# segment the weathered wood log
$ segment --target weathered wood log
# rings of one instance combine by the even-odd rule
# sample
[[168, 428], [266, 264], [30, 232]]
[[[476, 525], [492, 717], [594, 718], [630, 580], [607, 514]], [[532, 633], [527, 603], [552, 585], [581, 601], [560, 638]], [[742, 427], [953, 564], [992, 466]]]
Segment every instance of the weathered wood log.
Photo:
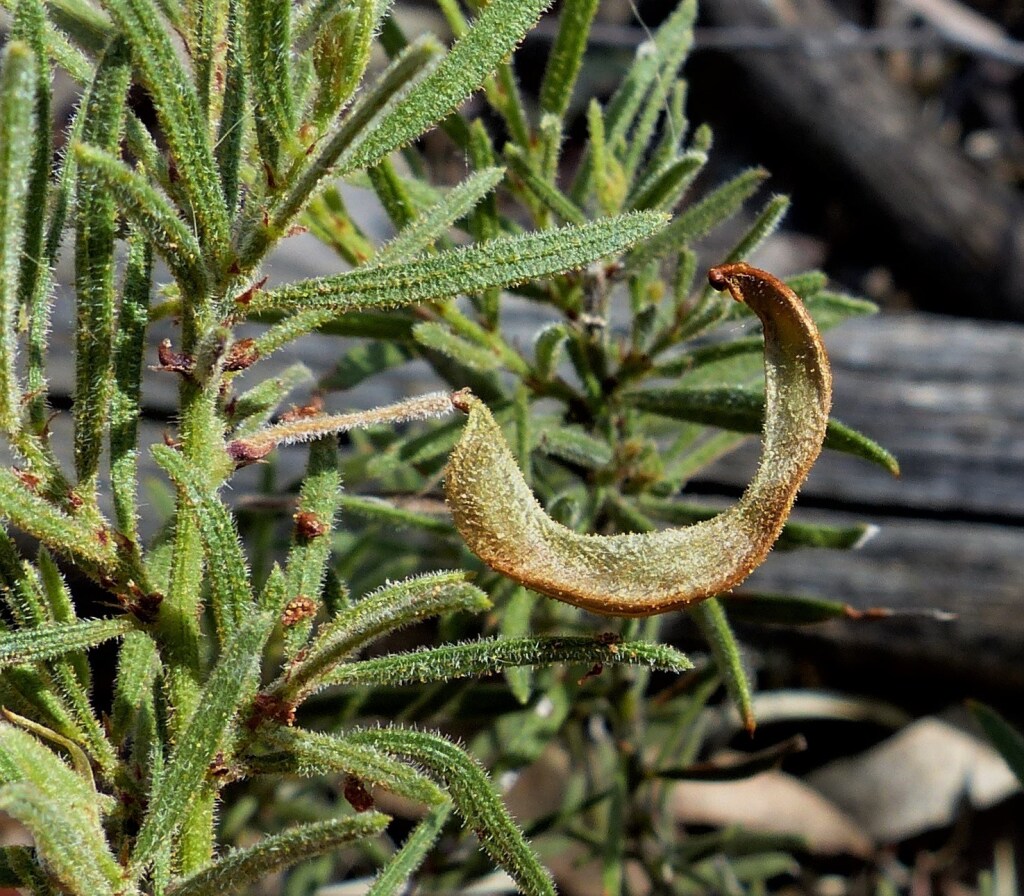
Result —
[[[783, 52], [748, 49], [732, 57], [750, 81], [747, 94], [717, 108], [722, 117], [731, 117], [737, 129], [751, 131], [751, 113], [771, 130], [771, 139], [798, 159], [802, 178], [815, 177], [820, 191], [853, 192], [862, 204], [865, 228], [892, 230], [897, 253], [883, 260], [911, 283], [922, 308], [987, 317], [1024, 320], [1024, 201], [1009, 186], [996, 182], [939, 137], [935, 127], [924, 121], [913, 97], [885, 77], [877, 58], [867, 53], [821, 53], [811, 42], [801, 51]], [[822, 29], [848, 27], [824, 0], [716, 0], [701, 9], [707, 20], [715, 25]]]

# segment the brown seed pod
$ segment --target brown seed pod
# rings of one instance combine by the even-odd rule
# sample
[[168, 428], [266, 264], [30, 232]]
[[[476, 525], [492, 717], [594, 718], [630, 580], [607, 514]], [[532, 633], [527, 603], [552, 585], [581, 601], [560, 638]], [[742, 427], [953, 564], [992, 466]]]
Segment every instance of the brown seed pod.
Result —
[[578, 534], [551, 519], [530, 491], [499, 428], [483, 402], [468, 393], [459, 394], [453, 403], [470, 414], [462, 436], [451, 455], [446, 473], [446, 493], [456, 527], [471, 550], [488, 565], [529, 588], [590, 611], [606, 615], [645, 616], [671, 611], [726, 591], [740, 583], [763, 561], [779, 534], [801, 484], [822, 447], [831, 401], [831, 370], [816, 326], [796, 295], [774, 276], [743, 263], [714, 267], [708, 276], [712, 286], [749, 305], [761, 320], [765, 336], [765, 416], [761, 462], [739, 502], [716, 517], [691, 526], [648, 533], [605, 536]]

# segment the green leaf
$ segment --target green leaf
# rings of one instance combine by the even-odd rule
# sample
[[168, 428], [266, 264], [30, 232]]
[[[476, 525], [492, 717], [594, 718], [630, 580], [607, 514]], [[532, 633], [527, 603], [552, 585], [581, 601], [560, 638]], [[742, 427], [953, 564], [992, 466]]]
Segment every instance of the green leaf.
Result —
[[205, 119], [191, 78], [182, 65], [159, 10], [151, 0], [105, 0], [104, 6], [131, 45], [133, 61], [138, 68], [142, 81], [154, 103], [181, 184], [189, 200], [189, 217], [195, 221], [200, 243], [215, 267], [223, 263], [229, 240], [229, 223], [218, 171], [209, 142]]
[[266, 690], [270, 694], [296, 704], [322, 687], [324, 678], [339, 664], [348, 660], [353, 652], [385, 634], [418, 621], [448, 612], [461, 611], [480, 612], [490, 607], [490, 602], [482, 591], [466, 581], [470, 574], [461, 572], [442, 572], [415, 577], [396, 584], [388, 585], [365, 597], [321, 628], [303, 659], [295, 663], [286, 673]]
[[120, 637], [133, 630], [135, 623], [130, 617], [54, 623], [22, 631], [0, 633], [0, 668], [58, 658], [72, 652], [87, 649], [112, 639]]
[[249, 306], [250, 311], [269, 309], [296, 310], [311, 308], [333, 308], [338, 311], [405, 305], [498, 287], [504, 287], [586, 265], [601, 257], [619, 252], [658, 231], [665, 222], [664, 216], [653, 213], [635, 213], [600, 220], [580, 227], [567, 227], [520, 236], [500, 238], [478, 246], [439, 253], [431, 258], [402, 264], [360, 269], [334, 276], [311, 280], [257, 295]]
[[[331, 534], [339, 503], [341, 486], [335, 437], [327, 437], [311, 443], [307, 470], [299, 494], [291, 545], [285, 569], [286, 581], [286, 593], [290, 599], [305, 597], [318, 604], [331, 548]], [[285, 634], [286, 656], [290, 661], [306, 642], [312, 622], [311, 617], [289, 626]]]
[[647, 180], [639, 184], [629, 200], [629, 207], [637, 210], [648, 209], [657, 209], [668, 210], [674, 207], [707, 162], [707, 154], [691, 151], [673, 160], [662, 169], [653, 173]]
[[451, 812], [451, 805], [446, 803], [432, 808], [406, 839], [401, 848], [381, 871], [371, 887], [365, 896], [400, 896], [409, 879], [422, 864], [438, 838]]
[[416, 325], [413, 329], [413, 336], [417, 343], [428, 349], [438, 352], [470, 370], [481, 372], [497, 370], [502, 366], [502, 360], [498, 355], [489, 349], [469, 341], [454, 333], [445, 324], [434, 321], [427, 321]]
[[201, 788], [207, 771], [217, 752], [225, 744], [232, 718], [255, 689], [262, 651], [276, 621], [273, 613], [251, 613], [232, 634], [212, 670], [191, 716], [180, 729], [181, 733], [166, 767], [152, 796], [131, 857], [131, 868], [138, 877], [152, 864], [166, 841], [180, 826], [191, 809], [193, 800]]
[[729, 695], [737, 709], [748, 733], [753, 734], [756, 727], [750, 681], [743, 663], [741, 651], [719, 599], [711, 598], [694, 606], [689, 612], [701, 631], [710, 649], [719, 673], [722, 677]]
[[174, 883], [168, 891], [168, 896], [209, 896], [233, 893], [248, 889], [268, 874], [287, 868], [311, 858], [328, 853], [345, 844], [375, 836], [383, 832], [390, 821], [389, 816], [376, 812], [368, 812], [357, 816], [296, 826], [280, 833], [265, 837], [253, 846], [234, 850], [198, 873]]
[[554, 184], [534, 170], [532, 160], [517, 146], [510, 144], [505, 148], [505, 156], [514, 175], [519, 179], [534, 198], [564, 222], [580, 225], [586, 223], [586, 216], [580, 208]]
[[744, 590], [725, 596], [721, 599], [727, 603], [730, 617], [735, 620], [760, 624], [797, 625], [815, 624], [833, 619], [864, 620], [885, 619], [898, 613], [886, 608], [872, 608], [861, 610], [842, 602], [814, 596], [753, 592]]
[[[36, 90], [34, 116], [34, 151], [26, 203], [28, 209], [45, 209], [52, 161], [50, 73], [46, 48], [46, 12], [40, 0], [19, 0], [10, 37], [15, 41], [24, 41], [32, 50], [36, 68]], [[50, 275], [48, 260], [44, 252], [45, 214], [32, 214], [26, 216], [19, 282], [19, 293], [23, 304], [29, 306], [35, 297], [50, 287]], [[36, 384], [28, 383], [28, 390], [32, 390]]]
[[26, 235], [27, 201], [32, 180], [32, 165], [36, 134], [34, 119], [36, 100], [37, 74], [34, 53], [29, 45], [21, 41], [12, 41], [4, 48], [0, 65], [0, 429], [12, 434], [20, 428], [21, 391], [17, 378], [17, 319], [19, 304], [19, 282], [22, 253]]
[[110, 480], [116, 522], [120, 532], [134, 542], [138, 541], [136, 504], [138, 421], [141, 413], [140, 406], [141, 370], [143, 365], [152, 269], [152, 252], [149, 244], [138, 230], [130, 235], [128, 260], [113, 350], [113, 393], [111, 401], [110, 442]]
[[320, 389], [344, 391], [351, 389], [365, 380], [377, 374], [405, 364], [411, 359], [412, 353], [403, 345], [382, 341], [369, 341], [352, 348], [343, 354], [332, 371], [321, 378], [318, 385]]
[[[422, 773], [392, 758], [385, 752], [374, 747], [350, 742], [348, 737], [306, 731], [294, 728], [279, 728], [266, 734], [267, 745], [284, 751], [280, 758], [283, 768], [295, 773], [307, 776], [343, 773], [355, 777], [368, 787], [378, 787], [429, 806], [445, 805], [449, 802], [443, 791]], [[275, 771], [272, 764], [268, 770]]]
[[204, 290], [206, 282], [202, 250], [194, 235], [182, 221], [173, 207], [143, 176], [131, 170], [112, 155], [92, 146], [78, 143], [74, 149], [75, 158], [83, 169], [88, 169], [117, 197], [118, 205], [145, 234], [167, 265], [178, 284], [188, 294]]
[[227, 53], [223, 91], [224, 99], [214, 153], [225, 203], [229, 216], [233, 214], [238, 204], [238, 188], [239, 174], [246, 133], [245, 123], [249, 109], [248, 99], [249, 87], [244, 56], [242, 30], [244, 26], [239, 20], [242, 14], [239, 9], [240, 0], [229, 0], [229, 10], [226, 37]]
[[553, 45], [550, 49], [539, 94], [539, 103], [541, 112], [555, 115], [560, 119], [564, 118], [572, 97], [572, 93], [583, 59], [591, 26], [598, 4], [598, 0], [568, 0], [563, 5], [559, 16], [558, 31]]
[[63, 513], [46, 500], [30, 491], [11, 469], [0, 468], [0, 515], [28, 534], [32, 535], [57, 554], [71, 557], [91, 574], [103, 569], [109, 575], [115, 571], [115, 555], [109, 534], [104, 530], [93, 530], [86, 524]]
[[425, 249], [430, 247], [458, 220], [468, 215], [485, 195], [491, 192], [504, 176], [504, 168], [489, 167], [476, 172], [453, 188], [439, 201], [417, 217], [401, 230], [393, 240], [381, 247], [371, 262], [374, 266], [410, 261]]
[[37, 852], [44, 862], [48, 875], [73, 894], [112, 894], [120, 881], [120, 867], [108, 851], [99, 813], [110, 805], [98, 794], [91, 780], [68, 767], [56, 754], [31, 734], [11, 724], [0, 722], [0, 801], [0, 808], [27, 826], [35, 838]]
[[385, 156], [408, 143], [452, 113], [465, 99], [482, 85], [484, 81], [515, 48], [536, 21], [550, 0], [492, 0], [482, 12], [474, 24], [455, 44], [432, 73], [414, 86], [397, 106], [389, 111], [371, 128], [364, 129], [339, 158], [337, 165], [340, 173], [371, 167]]
[[594, 665], [636, 665], [664, 671], [679, 672], [692, 668], [692, 664], [683, 654], [668, 646], [634, 641], [609, 643], [597, 638], [575, 637], [553, 637], [549, 638], [489, 638], [474, 642], [430, 648], [403, 654], [394, 654], [342, 665], [322, 681], [325, 686], [351, 685], [393, 686], [492, 675], [511, 667], [528, 666], [533, 667], [567, 663]]
[[628, 262], [631, 268], [638, 269], [651, 260], [658, 259], [707, 234], [730, 218], [759, 187], [767, 176], [767, 172], [759, 168], [753, 168], [741, 173], [689, 207], [658, 234], [640, 245], [630, 254]]
[[243, 437], [261, 428], [269, 422], [275, 411], [287, 395], [299, 386], [309, 382], [313, 379], [312, 373], [306, 365], [300, 362], [296, 362], [283, 370], [275, 377], [263, 381], [238, 397], [231, 411], [231, 419], [236, 425], [233, 435], [237, 438]]
[[[763, 394], [759, 389], [736, 387], [705, 388], [671, 387], [644, 389], [623, 393], [622, 398], [625, 403], [641, 410], [677, 419], [714, 426], [738, 432], [757, 433], [763, 426], [764, 405]], [[824, 444], [825, 448], [853, 455], [881, 466], [894, 475], [899, 474], [899, 465], [894, 457], [871, 439], [835, 420], [829, 420]]]
[[232, 514], [219, 498], [205, 487], [203, 474], [192, 467], [183, 455], [165, 445], [154, 445], [151, 449], [154, 460], [174, 481], [190, 513], [194, 515], [203, 542], [214, 617], [222, 644], [240, 625], [252, 609], [253, 597], [246, 559]]
[[1024, 736], [1010, 725], [1003, 716], [989, 706], [975, 701], [968, 701], [968, 708], [992, 744], [997, 749], [1019, 781], [1024, 785]]
[[[312, 156], [300, 176], [296, 177], [271, 213], [269, 226], [254, 232], [245, 242], [242, 254], [243, 266], [253, 266], [279, 237], [284, 234], [293, 221], [315, 196], [322, 181], [329, 176], [347, 173], [349, 169], [341, 170], [337, 159], [360, 135], [376, 129], [380, 118], [396, 105], [401, 106], [412, 85], [423, 80], [440, 52], [440, 46], [432, 36], [424, 36], [404, 49], [354, 105], [332, 134], [325, 139], [320, 150]], [[376, 159], [362, 167], [370, 167], [381, 159]]]
[[583, 428], [576, 426], [541, 426], [537, 446], [538, 450], [571, 463], [591, 470], [606, 467], [613, 460], [613, 448], [604, 441], [588, 434]]
[[262, 160], [268, 171], [276, 173], [288, 160], [282, 158], [282, 150], [290, 151], [295, 141], [296, 113], [292, 89], [293, 75], [291, 61], [291, 0], [249, 0], [241, 6], [245, 29], [249, 82], [252, 91], [257, 137]]
[[346, 494], [340, 496], [340, 508], [345, 513], [361, 516], [386, 524], [392, 528], [414, 528], [442, 535], [451, 535], [453, 530], [447, 515], [434, 515], [398, 506], [382, 498]]
[[[858, 524], [847, 526], [802, 523], [788, 520], [774, 548], [783, 550], [799, 547], [809, 547], [839, 549], [855, 549], [861, 546], [877, 532], [877, 527], [870, 524]], [[637, 503], [642, 511], [658, 519], [673, 525], [686, 525], [715, 517], [721, 510], [676, 500], [642, 496]]]
[[116, 887], [120, 882], [120, 867], [110, 853], [98, 824], [92, 825], [75, 815], [66, 802], [45, 793], [37, 786], [25, 780], [0, 787], [0, 809], [24, 825], [32, 834], [35, 841], [37, 856], [45, 865], [48, 877], [61, 888], [61, 892], [77, 896], [114, 896]]
[[437, 734], [392, 728], [351, 732], [347, 737], [350, 742], [374, 747], [413, 762], [441, 780], [451, 794], [457, 810], [495, 862], [509, 873], [523, 893], [529, 896], [554, 896], [554, 887], [549, 875], [539, 862], [481, 768], [471, 756]]

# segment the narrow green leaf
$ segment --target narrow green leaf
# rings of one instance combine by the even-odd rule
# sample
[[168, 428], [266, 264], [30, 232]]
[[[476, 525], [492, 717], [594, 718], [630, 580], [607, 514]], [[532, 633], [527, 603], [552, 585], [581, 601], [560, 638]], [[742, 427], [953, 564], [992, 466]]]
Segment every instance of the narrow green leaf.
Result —
[[[331, 548], [331, 534], [338, 509], [341, 487], [335, 438], [328, 437], [314, 441], [310, 447], [308, 466], [298, 499], [291, 545], [285, 569], [287, 593], [290, 599], [306, 598], [318, 605]], [[297, 621], [288, 627], [285, 634], [286, 658], [290, 661], [306, 642], [312, 623], [312, 617]]]
[[321, 688], [323, 680], [339, 664], [349, 659], [352, 653], [386, 633], [424, 619], [454, 611], [480, 612], [490, 607], [490, 602], [482, 591], [466, 581], [469, 574], [460, 572], [444, 572], [424, 575], [386, 586], [364, 598], [321, 628], [305, 656], [267, 689], [271, 695], [296, 704]]
[[38, 851], [47, 866], [47, 873], [68, 887], [67, 892], [81, 895], [111, 893], [120, 879], [120, 868], [108, 850], [103, 832], [100, 813], [109, 808], [109, 801], [97, 793], [91, 779], [73, 770], [34, 735], [3, 721], [0, 725], [0, 784], [0, 808], [24, 823], [33, 833]]
[[[445, 793], [425, 775], [407, 765], [392, 758], [382, 751], [370, 746], [351, 743], [347, 737], [306, 731], [295, 728], [278, 728], [266, 734], [268, 745], [284, 751], [280, 759], [284, 768], [291, 772], [307, 776], [343, 773], [358, 778], [367, 788], [378, 787], [428, 806], [444, 805], [449, 803]], [[268, 770], [274, 772], [273, 765]]]
[[[242, 263], [247, 266], [254, 266], [315, 196], [322, 181], [329, 176], [347, 173], [350, 169], [341, 170], [338, 159], [360, 134], [376, 130], [380, 118], [396, 105], [402, 106], [412, 85], [424, 80], [441, 50], [435, 38], [424, 36], [404, 49], [352, 107], [332, 134], [325, 139], [320, 149], [311, 158], [302, 174], [296, 178], [272, 211], [269, 225], [253, 233], [246, 241], [242, 254]], [[362, 167], [368, 168], [381, 159], [375, 159]]]
[[391, 152], [403, 146], [443, 119], [476, 90], [495, 69], [515, 48], [548, 4], [549, 0], [493, 0], [481, 13], [473, 25], [454, 45], [435, 70], [410, 90], [401, 104], [382, 117], [372, 129], [364, 129], [338, 159], [339, 173], [370, 167]]
[[79, 144], [74, 147], [75, 158], [83, 169], [90, 169], [117, 198], [118, 205], [146, 235], [153, 246], [160, 254], [178, 283], [187, 294], [205, 289], [206, 275], [203, 266], [203, 255], [196, 238], [181, 220], [172, 206], [143, 176], [133, 171], [113, 156], [93, 146]]
[[611, 463], [613, 455], [613, 448], [602, 440], [590, 435], [580, 427], [563, 425], [541, 427], [537, 444], [538, 450], [587, 469], [600, 469]]
[[[648, 40], [638, 46], [632, 64], [608, 105], [605, 124], [608, 143], [612, 145], [624, 143], [645, 98], [651, 95], [652, 88], [660, 81], [674, 83], [677, 64], [670, 66], [669, 61], [683, 58], [676, 55], [676, 48], [682, 48], [684, 55], [692, 39], [691, 29], [695, 13], [695, 2], [690, 0], [679, 4], [659, 28], [653, 41]], [[590, 189], [596, 171], [601, 169], [594, 164], [594, 147], [590, 146], [581, 164], [572, 188], [572, 196], [578, 202], [582, 202]], [[645, 147], [641, 142], [638, 149], [642, 152]]]
[[900, 615], [897, 611], [882, 607], [859, 609], [842, 602], [815, 596], [753, 592], [744, 590], [725, 596], [721, 599], [727, 603], [730, 617], [735, 620], [760, 624], [797, 625], [815, 624], [837, 618], [852, 620], [878, 620]]
[[234, 850], [196, 874], [174, 883], [168, 890], [168, 896], [208, 896], [212, 894], [227, 894], [247, 890], [268, 874], [285, 869], [301, 862], [330, 852], [345, 844], [375, 836], [383, 832], [390, 821], [389, 816], [376, 812], [367, 812], [354, 817], [300, 825], [264, 838], [253, 846]]
[[141, 875], [156, 858], [164, 843], [182, 824], [217, 752], [225, 743], [231, 721], [240, 707], [255, 690], [261, 654], [276, 620], [272, 613], [250, 613], [229, 638], [203, 689], [194, 711], [182, 728], [177, 743], [152, 797], [131, 858], [131, 866], [136, 876]]
[[401, 848], [381, 871], [365, 896], [400, 896], [410, 878], [422, 864], [438, 838], [451, 812], [451, 805], [446, 803], [432, 808], [406, 839]]
[[461, 365], [473, 371], [484, 372], [496, 370], [502, 366], [501, 358], [497, 354], [485, 347], [473, 343], [452, 332], [444, 323], [429, 321], [415, 325], [413, 335], [416, 342], [426, 348], [444, 355]]
[[569, 336], [566, 326], [561, 323], [549, 323], [538, 331], [534, 338], [534, 360], [535, 372], [540, 379], [546, 381], [552, 379], [556, 374], [561, 359], [562, 351]]
[[808, 297], [805, 304], [821, 330], [829, 329], [852, 317], [876, 314], [879, 306], [870, 301], [838, 293], [820, 290]]
[[352, 732], [347, 738], [350, 742], [374, 747], [416, 763], [441, 780], [450, 792], [457, 810], [471, 829], [477, 833], [482, 845], [497, 864], [509, 873], [526, 896], [554, 896], [554, 886], [548, 873], [539, 862], [483, 771], [470, 755], [438, 735], [396, 728]]
[[151, 449], [154, 460], [174, 481], [200, 532], [206, 557], [213, 613], [221, 643], [225, 643], [229, 635], [241, 626], [253, 606], [253, 596], [245, 553], [242, 547], [233, 515], [218, 497], [206, 488], [201, 472], [194, 470], [183, 455], [165, 445], [154, 445]]
[[229, 8], [226, 38], [227, 50], [223, 105], [214, 153], [228, 216], [232, 216], [238, 204], [238, 183], [247, 122], [249, 85], [247, 79], [240, 19], [239, 0], [229, 0]]
[[130, 235], [128, 257], [113, 349], [113, 393], [111, 401], [110, 442], [110, 481], [116, 522], [120, 532], [133, 542], [138, 542], [136, 501], [138, 422], [141, 412], [139, 403], [152, 272], [152, 252], [149, 243], [137, 229]]
[[660, 258], [705, 235], [723, 223], [739, 209], [743, 203], [756, 191], [767, 176], [767, 172], [758, 167], [743, 172], [720, 186], [698, 202], [688, 208], [659, 233], [639, 246], [631, 253], [629, 261], [631, 267], [638, 268], [651, 260]]
[[526, 666], [534, 667], [561, 664], [611, 665], [615, 664], [636, 665], [664, 671], [679, 672], [693, 667], [683, 654], [668, 646], [635, 641], [607, 643], [597, 638], [573, 637], [527, 638], [490, 638], [472, 642], [425, 649], [403, 654], [394, 654], [342, 665], [322, 681], [325, 686], [351, 685], [393, 686], [492, 675], [511, 667]]
[[[688, 0], [677, 6], [673, 13], [659, 28], [654, 40], [655, 54], [658, 65], [658, 70], [636, 118], [631, 125], [623, 163], [628, 177], [632, 179], [649, 147], [659, 121], [663, 117], [670, 94], [677, 82], [677, 76], [693, 43], [693, 25], [697, 11], [697, 0]], [[663, 125], [671, 128], [675, 122], [668, 118]], [[615, 112], [613, 100], [609, 118], [614, 118]], [[677, 134], [676, 139], [681, 141], [683, 134]], [[619, 132], [613, 123], [612, 128]]]
[[114, 549], [108, 533], [95, 530], [60, 511], [49, 502], [30, 491], [11, 469], [0, 468], [0, 516], [9, 520], [14, 526], [35, 537], [57, 554], [71, 557], [91, 573], [102, 570], [111, 576], [116, 568]]
[[[28, 190], [25, 201], [28, 209], [38, 210], [45, 209], [52, 161], [50, 71], [46, 46], [46, 12], [40, 0], [19, 0], [10, 36], [13, 41], [23, 41], [32, 49], [36, 70], [36, 90], [34, 116], [34, 152]], [[34, 296], [49, 285], [50, 277], [44, 250], [45, 215], [37, 213], [26, 215], [19, 282], [19, 294], [23, 305], [28, 306]]]
[[22, 252], [25, 243], [27, 211], [26, 204], [32, 181], [33, 152], [36, 138], [35, 121], [37, 77], [35, 57], [31, 47], [22, 41], [12, 41], [4, 48], [0, 63], [0, 429], [13, 434], [20, 428], [21, 393], [16, 368], [19, 286]]
[[598, 4], [598, 0], [568, 0], [563, 4], [559, 17], [559, 27], [554, 43], [550, 50], [539, 94], [539, 103], [542, 113], [553, 114], [562, 120], [570, 104], [572, 93], [583, 59], [591, 26]]
[[669, 162], [663, 169], [653, 173], [647, 180], [639, 184], [628, 200], [629, 207], [637, 210], [652, 209], [669, 210], [673, 208], [703, 168], [707, 161], [707, 155], [699, 152], [689, 152]]
[[[756, 433], [762, 429], [764, 408], [762, 391], [752, 388], [698, 388], [676, 387], [660, 389], [654, 388], [623, 393], [622, 398], [630, 406], [653, 413], [678, 419], [715, 426], [738, 432]], [[824, 444], [826, 448], [853, 455], [879, 465], [894, 475], [899, 473], [898, 463], [894, 457], [871, 439], [835, 420], [829, 420]]]
[[747, 731], [752, 734], [756, 728], [751, 687], [743, 662], [741, 649], [733, 633], [719, 599], [711, 598], [697, 604], [688, 611], [697, 624], [709, 646], [717, 668], [724, 681], [728, 693], [736, 707]]
[[231, 413], [231, 421], [237, 425], [233, 433], [235, 438], [241, 438], [261, 428], [270, 421], [275, 411], [290, 392], [312, 380], [312, 373], [305, 364], [298, 362], [288, 367], [275, 377], [263, 381], [238, 397], [234, 403]]
[[[869, 524], [857, 524], [846, 526], [801, 523], [789, 520], [785, 525], [775, 548], [782, 549], [801, 547], [810, 547], [840, 549], [855, 549], [861, 546], [877, 532], [877, 527]], [[638, 501], [639, 509], [662, 521], [675, 525], [687, 525], [714, 517], [721, 510], [674, 499], [667, 499], [643, 495]]]
[[131, 45], [133, 61], [154, 104], [180, 181], [189, 201], [189, 217], [195, 221], [200, 243], [215, 267], [224, 262], [229, 240], [229, 224], [218, 171], [209, 142], [206, 125], [192, 79], [183, 67], [158, 9], [151, 0], [105, 0], [104, 6]]
[[756, 250], [780, 225], [790, 206], [790, 200], [788, 196], [782, 195], [775, 195], [770, 198], [759, 212], [743, 236], [724, 258], [722, 263], [743, 260]]
[[380, 498], [344, 494], [340, 496], [340, 507], [343, 513], [361, 516], [384, 523], [393, 528], [414, 528], [442, 535], [452, 535], [453, 529], [448, 516], [438, 516], [401, 507]]
[[586, 222], [586, 216], [580, 208], [553, 183], [534, 170], [532, 161], [523, 150], [513, 144], [508, 144], [505, 150], [505, 156], [512, 172], [522, 183], [530, 194], [546, 208], [565, 223], [582, 224]]
[[58, 658], [73, 651], [84, 650], [125, 634], [134, 628], [134, 620], [128, 617], [65, 623], [55, 623], [21, 631], [0, 633], [0, 668]]
[[152, 704], [152, 690], [159, 666], [159, 661], [155, 641], [145, 632], [130, 632], [125, 635], [119, 654], [117, 675], [115, 681], [113, 708], [111, 716], [111, 737], [114, 742], [120, 744], [129, 733], [147, 704]]
[[25, 780], [0, 787], [0, 809], [26, 826], [35, 839], [37, 855], [45, 864], [47, 876], [60, 886], [62, 892], [77, 896], [113, 896], [120, 879], [120, 868], [107, 847], [100, 828], [76, 817], [66, 802], [46, 794], [37, 786]]
[[113, 28], [109, 18], [85, 0], [56, 0], [47, 4], [49, 14], [56, 26], [69, 35], [92, 56], [99, 56], [113, 34]]
[[290, 58], [291, 48], [291, 3], [287, 0], [251, 0], [241, 5], [246, 37], [248, 72], [254, 106], [256, 131], [262, 160], [268, 171], [276, 173], [288, 160], [282, 157], [282, 150], [289, 153], [295, 141], [296, 113], [292, 90], [293, 72]]
[[1016, 777], [1024, 786], [1024, 736], [1010, 725], [1003, 716], [991, 707], [977, 701], [968, 701], [968, 708], [992, 744], [1000, 753]]
[[391, 160], [385, 159], [369, 170], [368, 177], [380, 203], [396, 230], [401, 230], [409, 224], [415, 216], [415, 204], [410, 193]]
[[580, 227], [567, 227], [519, 236], [496, 239], [482, 245], [439, 253], [431, 258], [404, 264], [357, 270], [334, 276], [311, 280], [258, 295], [248, 307], [251, 312], [274, 308], [285, 310], [331, 307], [337, 310], [397, 306], [511, 285], [589, 264], [598, 258], [619, 252], [658, 231], [664, 225], [665, 217], [654, 213], [634, 213], [596, 221]]
[[484, 196], [491, 192], [504, 176], [504, 168], [490, 167], [474, 173], [448, 192], [439, 202], [427, 209], [400, 231], [394, 239], [382, 247], [371, 263], [375, 265], [391, 264], [409, 261], [424, 250], [428, 248], [450, 228], [454, 222], [468, 215]]
[[328, 391], [345, 391], [376, 375], [407, 363], [412, 357], [411, 351], [403, 345], [384, 341], [368, 341], [349, 350], [341, 357], [331, 372], [322, 377], [318, 384], [319, 388]]

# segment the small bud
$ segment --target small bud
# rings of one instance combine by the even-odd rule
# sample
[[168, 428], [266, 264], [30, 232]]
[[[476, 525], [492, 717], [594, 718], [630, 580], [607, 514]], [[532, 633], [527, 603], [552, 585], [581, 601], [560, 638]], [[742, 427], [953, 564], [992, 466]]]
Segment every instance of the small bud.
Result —
[[256, 362], [260, 356], [256, 341], [250, 337], [233, 343], [228, 350], [223, 362], [223, 370], [228, 371], [240, 371], [246, 369]]
[[158, 347], [158, 353], [159, 365], [150, 368], [157, 371], [170, 372], [185, 376], [191, 376], [195, 368], [195, 361], [192, 356], [174, 351], [170, 339], [164, 339]]
[[305, 619], [314, 617], [318, 611], [318, 607], [315, 601], [304, 595], [299, 595], [288, 602], [282, 614], [281, 622], [284, 627], [290, 627]]
[[307, 511], [300, 511], [293, 515], [296, 534], [301, 538], [307, 540], [322, 536], [328, 532], [328, 525], [322, 521], [319, 517], [312, 513]]
[[361, 781], [353, 775], [347, 775], [344, 782], [343, 793], [345, 799], [357, 813], [365, 812], [373, 808], [374, 804], [373, 798]]

